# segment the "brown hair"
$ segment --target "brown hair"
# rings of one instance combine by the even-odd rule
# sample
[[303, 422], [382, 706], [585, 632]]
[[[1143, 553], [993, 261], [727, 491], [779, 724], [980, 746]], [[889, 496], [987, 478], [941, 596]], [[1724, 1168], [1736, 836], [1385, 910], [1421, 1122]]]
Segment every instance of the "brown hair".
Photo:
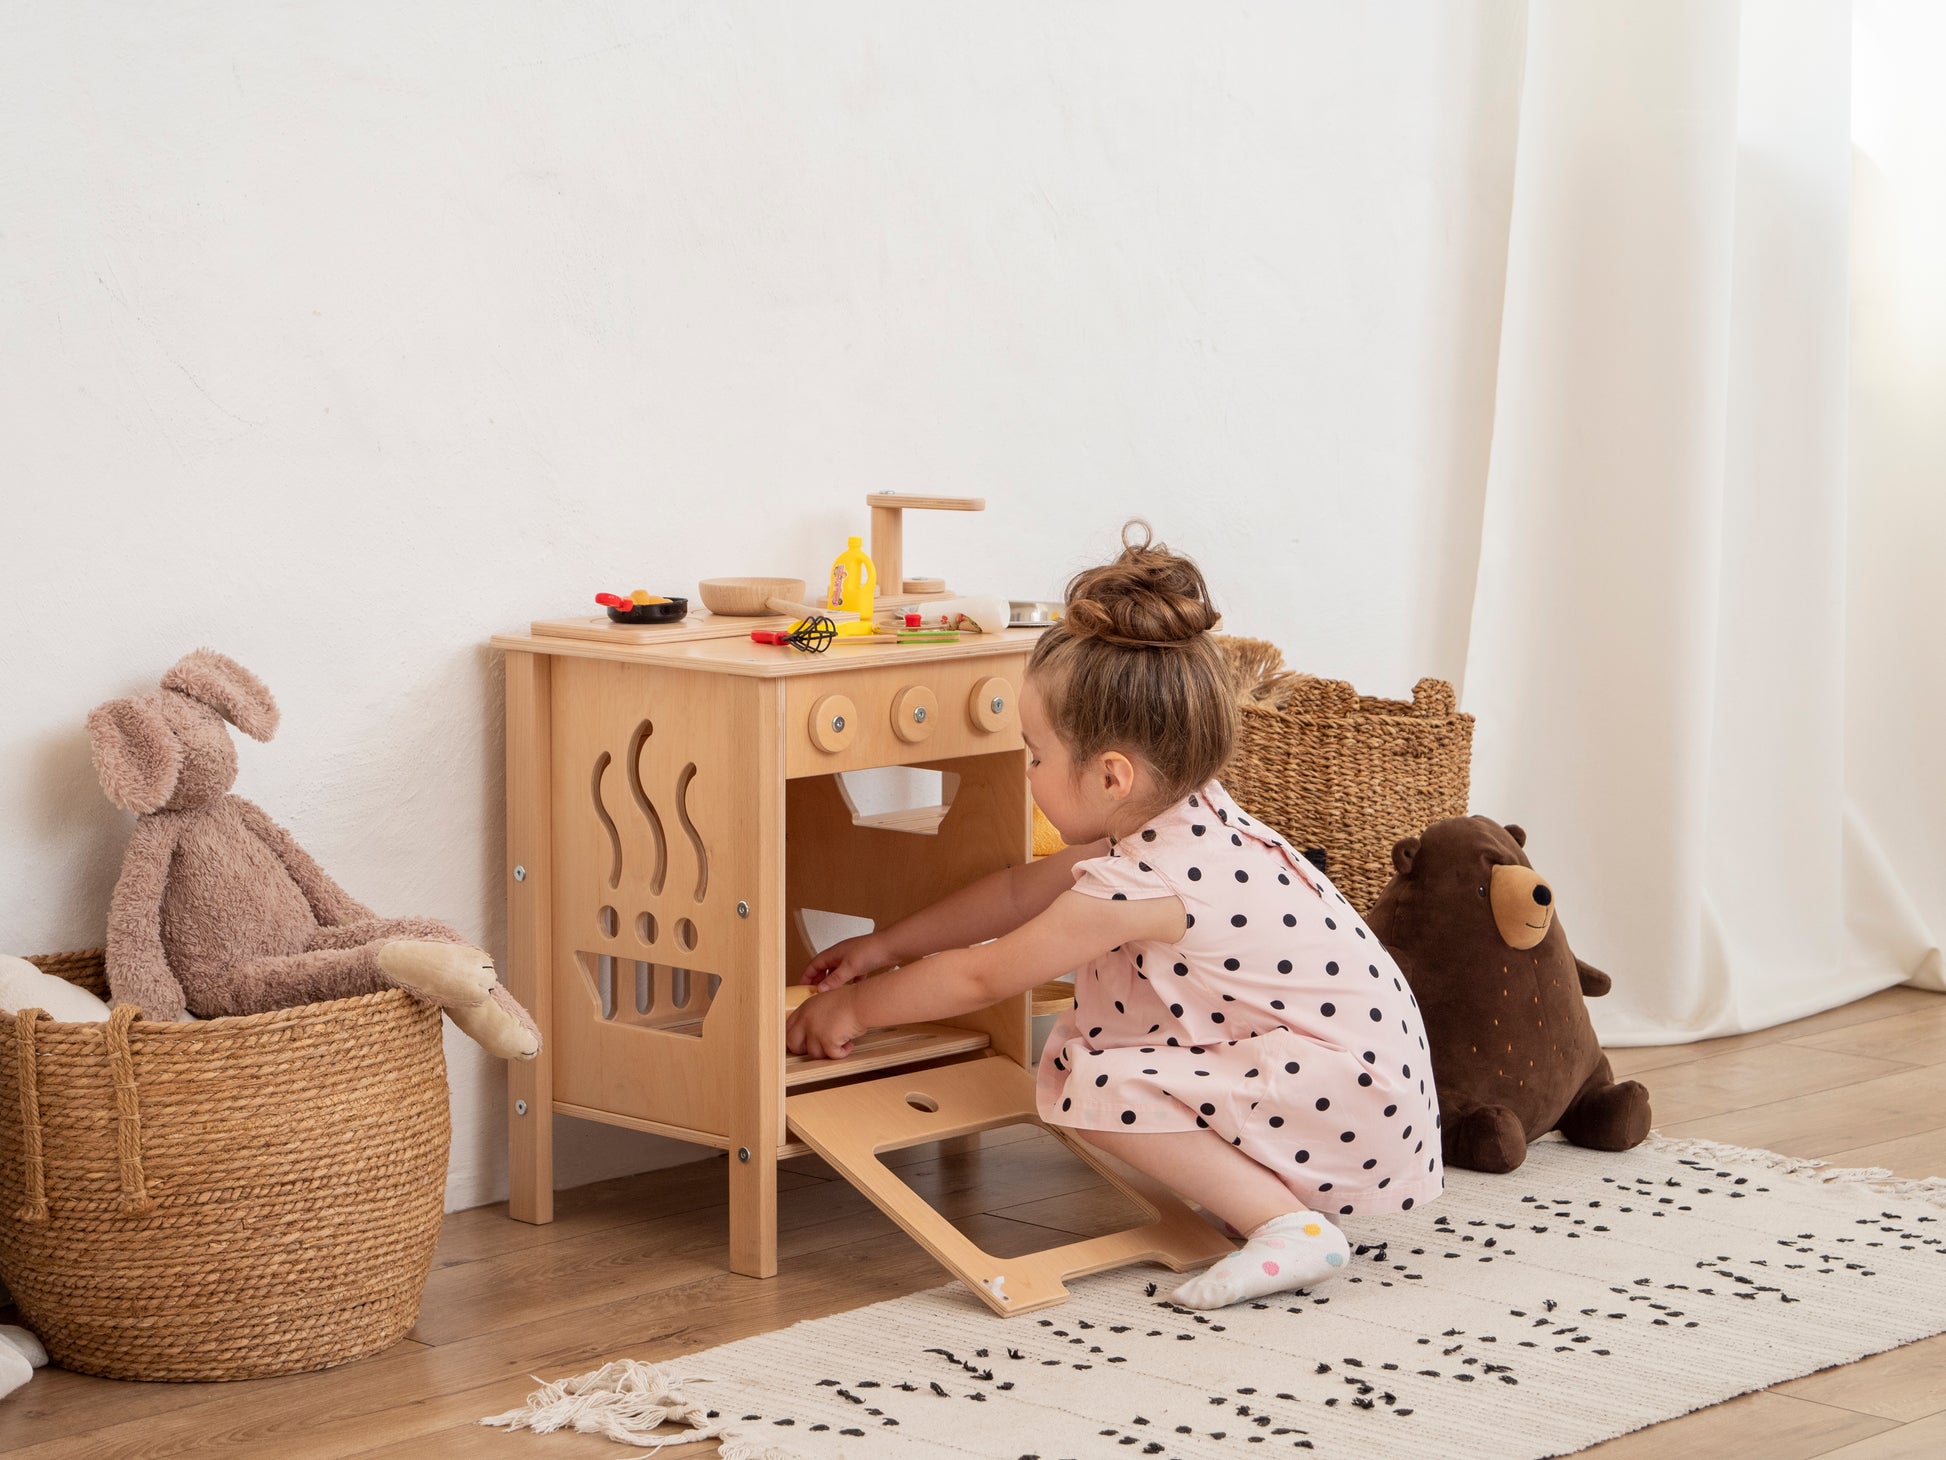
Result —
[[1202, 574], [1191, 560], [1154, 541], [1148, 523], [1133, 519], [1122, 528], [1123, 551], [1113, 562], [1080, 573], [1068, 583], [1062, 621], [1042, 634], [1027, 668], [1042, 693], [1052, 727], [1078, 764], [1112, 748], [1139, 755], [1157, 779], [1160, 797], [1172, 801], [1207, 783], [1230, 759], [1236, 731], [1235, 694], [1228, 659], [1209, 633], [1220, 621]]

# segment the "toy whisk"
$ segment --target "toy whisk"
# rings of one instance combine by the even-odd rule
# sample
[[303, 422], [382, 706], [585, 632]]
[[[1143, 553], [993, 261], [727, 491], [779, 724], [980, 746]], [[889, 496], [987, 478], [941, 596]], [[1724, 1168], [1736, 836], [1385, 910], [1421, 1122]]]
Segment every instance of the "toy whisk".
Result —
[[822, 653], [828, 650], [838, 635], [837, 626], [831, 618], [821, 614], [814, 614], [795, 625], [789, 631], [757, 630], [751, 632], [752, 640], [759, 643], [791, 646], [810, 653]]

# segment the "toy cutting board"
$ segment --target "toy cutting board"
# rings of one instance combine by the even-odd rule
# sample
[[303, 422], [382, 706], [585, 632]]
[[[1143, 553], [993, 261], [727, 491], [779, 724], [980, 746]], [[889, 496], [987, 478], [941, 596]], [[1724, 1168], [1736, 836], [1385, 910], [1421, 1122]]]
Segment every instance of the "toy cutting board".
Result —
[[634, 647], [655, 644], [722, 638], [748, 634], [752, 630], [786, 626], [792, 621], [783, 616], [757, 617], [715, 615], [705, 610], [693, 610], [683, 619], [665, 624], [620, 624], [601, 614], [531, 622], [530, 629], [534, 635], [560, 637]]

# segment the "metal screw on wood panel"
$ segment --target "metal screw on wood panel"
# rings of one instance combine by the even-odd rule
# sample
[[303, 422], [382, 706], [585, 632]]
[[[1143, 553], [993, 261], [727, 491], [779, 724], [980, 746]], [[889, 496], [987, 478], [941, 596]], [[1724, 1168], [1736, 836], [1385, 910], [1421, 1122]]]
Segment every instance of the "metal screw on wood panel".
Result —
[[525, 880], [527, 874], [524, 865], [517, 865], [513, 871], [514, 880], [521, 882]]
[[524, 1116], [527, 1112], [528, 1107], [526, 1100], [522, 1099], [515, 1102], [515, 1110], [517, 1115]]
[[832, 730], [840, 733], [845, 729], [846, 721], [842, 715], [838, 715], [833, 717], [831, 724]]
[[998, 714], [1003, 712], [1004, 708], [1004, 698], [997, 696], [991, 700], [990, 707], [993, 713]]
[[750, 909], [747, 901], [739, 901], [736, 905], [736, 913], [739, 918], [748, 918]]
[[923, 706], [919, 706], [913, 712], [913, 719], [915, 723], [924, 723], [927, 718], [927, 709]]
[[737, 1152], [738, 1160], [743, 1163], [747, 1163], [750, 1159], [750, 1151], [744, 1147], [740, 1147]]

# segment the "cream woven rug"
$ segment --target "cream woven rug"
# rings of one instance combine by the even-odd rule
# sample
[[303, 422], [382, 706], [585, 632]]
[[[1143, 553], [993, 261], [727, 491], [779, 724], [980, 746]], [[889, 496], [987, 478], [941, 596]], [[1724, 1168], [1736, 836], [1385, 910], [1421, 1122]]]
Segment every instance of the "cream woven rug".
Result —
[[[1360, 1253], [1348, 1275], [1309, 1294], [1200, 1315], [1165, 1303], [1171, 1275], [1154, 1268], [1129, 1268], [1078, 1281], [1067, 1305], [1003, 1321], [956, 1285], [812, 1321], [652, 1367], [625, 1362], [543, 1388], [521, 1409], [483, 1423], [607, 1433], [635, 1444], [719, 1435], [727, 1460], [949, 1457], [1056, 1460], [1127, 1455], [1196, 1460], [1293, 1452], [1329, 1457], [1511, 1460], [1559, 1455], [1742, 1393], [1946, 1331], [1946, 1180], [1904, 1181], [1739, 1148], [1657, 1138], [1621, 1156], [1545, 1141], [1508, 1177], [1449, 1170], [1446, 1195], [1421, 1210], [1347, 1225]], [[689, 1428], [648, 1437], [666, 1419]]]

